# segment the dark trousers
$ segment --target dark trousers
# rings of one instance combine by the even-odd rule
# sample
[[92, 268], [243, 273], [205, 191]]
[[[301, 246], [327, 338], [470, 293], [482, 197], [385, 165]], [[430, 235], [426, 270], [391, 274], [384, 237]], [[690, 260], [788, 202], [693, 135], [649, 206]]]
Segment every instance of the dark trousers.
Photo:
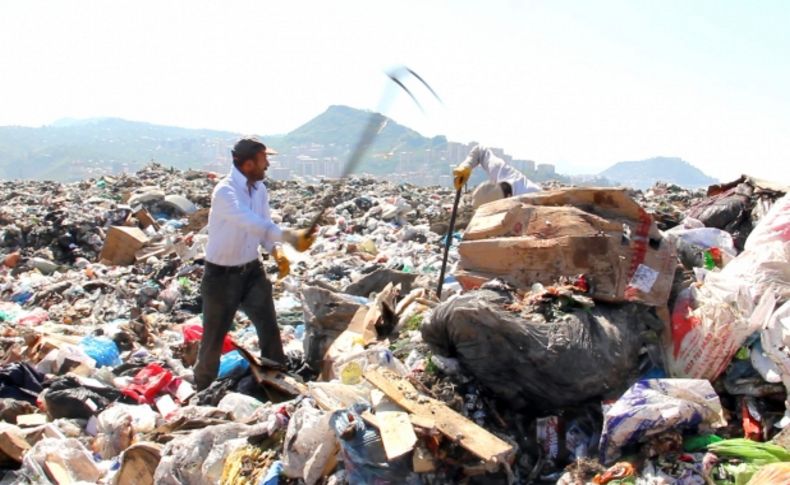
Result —
[[232, 324], [236, 311], [240, 307], [251, 320], [257, 331], [262, 357], [281, 363], [286, 361], [275, 313], [272, 290], [272, 286], [259, 262], [255, 261], [241, 267], [225, 267], [206, 263], [201, 289], [203, 305], [203, 334], [194, 371], [195, 383], [198, 390], [206, 389], [217, 377], [223, 341]]

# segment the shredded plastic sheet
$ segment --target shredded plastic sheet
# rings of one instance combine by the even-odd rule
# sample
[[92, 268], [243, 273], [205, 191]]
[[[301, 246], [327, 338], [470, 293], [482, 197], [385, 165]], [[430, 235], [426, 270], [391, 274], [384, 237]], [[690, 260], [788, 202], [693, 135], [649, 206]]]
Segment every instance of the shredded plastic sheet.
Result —
[[600, 443], [601, 460], [606, 463], [611, 463], [620, 456], [623, 447], [641, 442], [652, 436], [671, 430], [726, 426], [720, 401], [709, 381], [700, 379], [649, 379], [639, 381], [626, 391], [604, 414], [604, 425]]

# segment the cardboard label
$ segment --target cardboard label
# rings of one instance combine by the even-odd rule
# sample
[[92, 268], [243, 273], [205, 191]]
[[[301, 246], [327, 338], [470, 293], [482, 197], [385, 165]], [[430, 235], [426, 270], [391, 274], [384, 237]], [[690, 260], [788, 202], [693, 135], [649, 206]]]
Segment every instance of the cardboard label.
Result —
[[644, 293], [649, 293], [659, 276], [659, 272], [641, 263], [637, 268], [628, 286], [635, 288]]

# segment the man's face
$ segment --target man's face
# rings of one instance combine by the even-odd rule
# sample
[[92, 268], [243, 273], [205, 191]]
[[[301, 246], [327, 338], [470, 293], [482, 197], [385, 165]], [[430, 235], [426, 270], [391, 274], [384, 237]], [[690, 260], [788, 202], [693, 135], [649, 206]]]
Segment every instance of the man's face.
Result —
[[264, 150], [260, 150], [254, 159], [248, 160], [244, 163], [246, 169], [245, 174], [249, 180], [259, 181], [264, 179], [265, 173], [269, 166], [268, 156]]

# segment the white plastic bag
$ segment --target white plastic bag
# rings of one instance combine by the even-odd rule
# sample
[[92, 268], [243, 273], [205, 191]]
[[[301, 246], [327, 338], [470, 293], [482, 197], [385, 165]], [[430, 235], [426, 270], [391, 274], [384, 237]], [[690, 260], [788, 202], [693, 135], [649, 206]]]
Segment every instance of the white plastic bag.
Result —
[[776, 241], [785, 243], [790, 242], [790, 193], [775, 201], [773, 206], [766, 215], [751, 232], [744, 245], [745, 250], [755, 250], [771, 242]]
[[[768, 320], [761, 334], [761, 343], [764, 351], [777, 366], [781, 374], [782, 381], [788, 391], [790, 391], [790, 301], [786, 302], [775, 311]], [[785, 415], [778, 426], [784, 427], [790, 423], [790, 396], [785, 403], [786, 407]]]
[[727, 425], [719, 398], [709, 381], [701, 379], [648, 379], [639, 381], [629, 388], [604, 414], [604, 422], [600, 445], [601, 458], [604, 463], [610, 463], [619, 457], [623, 446], [642, 442], [648, 438], [670, 430], [703, 427], [713, 428]]
[[324, 467], [335, 450], [336, 436], [329, 423], [330, 414], [314, 408], [309, 402], [303, 401], [301, 405], [292, 415], [286, 433], [283, 454], [283, 473], [290, 478], [303, 479], [307, 485], [312, 485], [320, 478]]
[[220, 401], [217, 406], [220, 410], [229, 412], [235, 421], [244, 421], [255, 413], [256, 410], [264, 406], [264, 403], [250, 396], [244, 394], [231, 392], [225, 395]]
[[687, 242], [706, 249], [714, 248], [718, 248], [726, 252], [733, 257], [737, 255], [732, 236], [727, 232], [717, 228], [706, 227], [689, 229], [676, 227], [669, 230], [664, 233], [669, 239], [682, 239]]
[[680, 293], [675, 302], [672, 315], [672, 344], [666, 355], [670, 374], [674, 377], [683, 377], [713, 380], [721, 374], [739, 348], [750, 335], [759, 329], [765, 320], [765, 311], [753, 319], [754, 307], [747, 288], [739, 282], [724, 278], [710, 279], [718, 273], [709, 273], [702, 286], [689, 288]]

